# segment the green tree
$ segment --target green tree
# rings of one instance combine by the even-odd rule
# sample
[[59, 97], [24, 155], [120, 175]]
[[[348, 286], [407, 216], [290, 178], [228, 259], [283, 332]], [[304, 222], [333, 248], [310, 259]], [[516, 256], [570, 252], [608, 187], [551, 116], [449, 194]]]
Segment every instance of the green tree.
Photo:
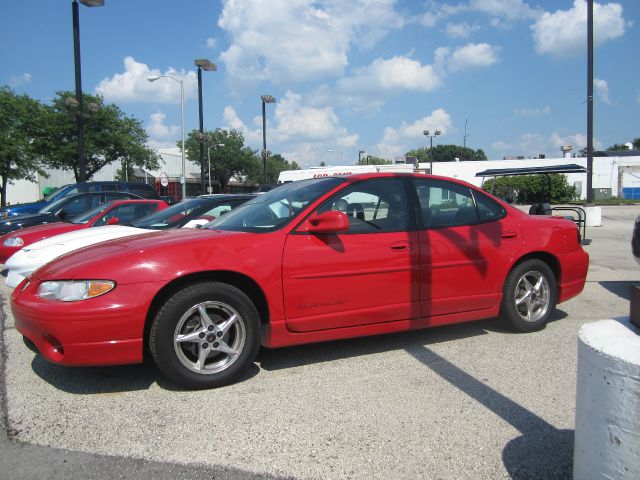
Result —
[[483, 189], [507, 201], [522, 204], [535, 203], [545, 201], [549, 201], [552, 203], [564, 203], [575, 199], [576, 195], [576, 190], [575, 186], [570, 186], [566, 176], [562, 174], [553, 174], [549, 175], [551, 182], [551, 191], [549, 196], [549, 181], [546, 175], [534, 175], [507, 176], [486, 180], [483, 185]]
[[380, 157], [369, 155], [365, 156], [367, 157], [360, 158], [356, 164], [357, 165], [381, 165], [392, 164], [392, 161]]
[[637, 138], [636, 138], [632, 141], [633, 149], [635, 149], [640, 150], [640, 137], [639, 137]]
[[[267, 159], [267, 183], [276, 183], [281, 172], [288, 170], [299, 170], [300, 168], [296, 161], [289, 162], [280, 154], [269, 155]], [[251, 169], [246, 172], [246, 177], [249, 183], [255, 184], [259, 184], [263, 183], [264, 177], [262, 159], [256, 155], [256, 163]]]
[[470, 148], [451, 144], [446, 144], [442, 145], [437, 145], [433, 147], [432, 156], [431, 160], [429, 153], [429, 147], [422, 147], [409, 151], [404, 155], [417, 157], [419, 162], [427, 162], [431, 161], [436, 162], [453, 162], [457, 158], [461, 161], [476, 161], [487, 160], [486, 155], [482, 149], [474, 150]]
[[34, 148], [34, 142], [41, 134], [40, 130], [43, 124], [42, 118], [45, 105], [25, 95], [17, 95], [9, 88], [5, 86], [0, 88], [0, 175], [1, 179], [0, 194], [0, 206], [6, 206], [7, 183], [19, 180], [27, 180], [34, 181], [36, 173], [46, 175], [42, 168], [39, 154]]
[[[187, 158], [200, 166], [200, 143], [204, 143], [204, 151], [205, 171], [208, 171], [208, 159], [210, 156], [211, 166], [212, 187], [215, 184], [214, 191], [224, 192], [231, 178], [236, 177], [249, 183], [249, 177], [255, 175], [256, 169], [261, 167], [261, 160], [251, 148], [244, 146], [244, 136], [239, 130], [217, 129], [213, 131], [206, 131], [202, 134], [197, 130], [192, 130], [185, 141], [185, 149]], [[180, 140], [177, 147], [181, 147]]]
[[76, 115], [80, 114], [84, 115], [84, 129], [86, 176], [88, 180], [102, 168], [118, 160], [129, 165], [150, 169], [159, 168], [159, 155], [145, 144], [148, 138], [141, 121], [127, 116], [114, 104], [105, 104], [102, 97], [83, 94], [84, 112], [78, 112], [73, 92], [59, 91], [51, 106], [47, 106], [41, 136], [35, 140], [35, 147], [49, 166], [73, 172], [77, 182], [79, 178], [79, 167], [78, 163]]
[[626, 150], [629, 150], [629, 147], [625, 144], [615, 144], [607, 148], [607, 151]]

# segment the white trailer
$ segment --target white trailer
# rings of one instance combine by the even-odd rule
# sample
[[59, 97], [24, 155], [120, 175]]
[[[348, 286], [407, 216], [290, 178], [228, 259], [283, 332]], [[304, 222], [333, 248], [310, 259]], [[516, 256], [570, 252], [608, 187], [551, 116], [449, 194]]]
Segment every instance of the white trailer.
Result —
[[321, 167], [299, 170], [282, 171], [279, 175], [278, 179], [278, 183], [287, 183], [299, 180], [314, 178], [318, 178], [338, 175], [343, 176], [361, 173], [392, 172], [399, 173], [410, 173], [414, 171], [414, 166], [411, 164], [390, 164], [386, 165], [365, 165], [337, 166]]

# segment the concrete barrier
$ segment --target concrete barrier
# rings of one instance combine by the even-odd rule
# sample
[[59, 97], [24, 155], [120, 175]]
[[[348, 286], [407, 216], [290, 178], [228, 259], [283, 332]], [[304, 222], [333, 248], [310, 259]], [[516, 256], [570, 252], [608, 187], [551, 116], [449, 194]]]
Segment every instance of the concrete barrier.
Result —
[[574, 464], [574, 480], [607, 479], [640, 479], [640, 330], [626, 319], [620, 320], [607, 319], [585, 325], [579, 330]]
[[584, 207], [586, 215], [586, 227], [597, 227], [602, 226], [602, 208], [598, 206], [592, 206], [590, 207]]

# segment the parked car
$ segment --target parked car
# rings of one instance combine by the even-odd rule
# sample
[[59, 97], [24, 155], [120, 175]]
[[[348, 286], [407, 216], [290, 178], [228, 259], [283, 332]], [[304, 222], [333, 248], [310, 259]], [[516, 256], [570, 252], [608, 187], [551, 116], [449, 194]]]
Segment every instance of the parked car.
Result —
[[134, 194], [122, 192], [96, 192], [94, 193], [83, 193], [66, 196], [44, 207], [35, 214], [27, 214], [6, 218], [0, 221], [0, 236], [19, 229], [38, 225], [62, 221], [63, 220], [72, 219], [110, 200], [123, 199], [138, 199], [142, 198]]
[[253, 361], [260, 346], [276, 347], [396, 332], [500, 316], [514, 331], [529, 332], [544, 328], [556, 306], [582, 292], [588, 268], [588, 256], [580, 245], [577, 225], [563, 218], [529, 215], [462, 181], [429, 175], [380, 173], [304, 180], [280, 186], [253, 199], [201, 229], [168, 231], [112, 240], [67, 254], [43, 266], [13, 291], [11, 305], [17, 329], [45, 359], [64, 365], [105, 365], [143, 362], [145, 347], [161, 372], [173, 382], [191, 388], [217, 387], [237, 380]]
[[167, 204], [159, 200], [114, 200], [102, 204], [72, 219], [67, 217], [66, 221], [59, 221], [25, 228], [0, 236], [0, 263], [5, 263], [9, 257], [24, 247], [41, 240], [68, 232], [107, 225], [127, 225], [136, 220], [167, 208]]
[[[14, 288], [26, 277], [46, 263], [66, 253], [85, 247], [108, 240], [160, 230], [176, 228], [194, 228], [199, 227], [240, 205], [256, 195], [209, 195], [190, 200], [165, 209], [131, 223], [127, 226], [121, 225], [109, 225], [97, 228], [85, 229], [53, 236], [24, 247], [12, 255], [5, 263], [6, 282], [9, 287]], [[22, 232], [18, 231], [16, 235]]]
[[0, 218], [35, 213], [62, 198], [74, 194], [81, 193], [114, 191], [132, 193], [142, 198], [155, 199], [160, 200], [159, 195], [153, 186], [144, 183], [134, 182], [96, 181], [94, 182], [84, 182], [62, 186], [51, 193], [45, 196], [43, 200], [36, 202], [24, 203], [0, 208]]
[[640, 216], [638, 216], [635, 221], [632, 236], [631, 247], [632, 245], [632, 253], [636, 261], [640, 266]]

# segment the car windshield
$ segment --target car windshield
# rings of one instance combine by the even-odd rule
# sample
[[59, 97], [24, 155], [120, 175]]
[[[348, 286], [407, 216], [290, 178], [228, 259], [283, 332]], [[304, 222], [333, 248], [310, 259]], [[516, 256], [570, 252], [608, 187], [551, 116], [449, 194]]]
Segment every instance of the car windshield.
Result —
[[85, 224], [97, 215], [102, 213], [112, 206], [113, 202], [107, 202], [100, 205], [72, 219], [70, 223], [77, 224]]
[[66, 196], [61, 198], [60, 198], [52, 203], [40, 209], [38, 213], [41, 214], [50, 214], [55, 212], [59, 210], [69, 201], [71, 197]]
[[274, 231], [284, 226], [309, 204], [345, 181], [344, 178], [330, 177], [319, 179], [303, 180], [284, 185], [263, 194], [251, 200], [228, 213], [202, 227], [209, 229], [254, 232]]
[[212, 203], [210, 199], [200, 198], [186, 200], [186, 207], [185, 202], [181, 202], [170, 207], [138, 220], [131, 223], [130, 226], [138, 228], [155, 229], [164, 229], [177, 227], [181, 225], [185, 219], [195, 216], [210, 207]]
[[57, 188], [53, 191], [44, 197], [43, 201], [52, 201], [56, 200], [60, 198], [67, 192], [69, 185], [64, 185], [64, 186]]

